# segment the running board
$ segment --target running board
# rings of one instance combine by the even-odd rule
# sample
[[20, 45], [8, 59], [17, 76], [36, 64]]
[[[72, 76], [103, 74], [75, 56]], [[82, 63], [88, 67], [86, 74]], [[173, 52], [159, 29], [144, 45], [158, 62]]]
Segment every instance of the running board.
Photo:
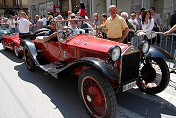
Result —
[[57, 62], [53, 63], [45, 65], [40, 65], [41, 68], [46, 72], [52, 75], [53, 77], [58, 78], [57, 73], [58, 75], [58, 72], [61, 68], [65, 66], [65, 64]]

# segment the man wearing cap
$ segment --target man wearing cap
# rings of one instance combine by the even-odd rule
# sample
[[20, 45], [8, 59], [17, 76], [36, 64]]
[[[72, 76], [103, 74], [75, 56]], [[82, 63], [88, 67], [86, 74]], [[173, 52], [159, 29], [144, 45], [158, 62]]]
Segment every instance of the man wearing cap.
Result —
[[134, 26], [136, 32], [137, 26], [139, 26], [138, 21], [135, 19], [136, 15], [137, 14], [133, 13], [132, 12], [131, 17], [128, 21]]
[[[117, 9], [115, 5], [111, 5], [110, 7], [109, 5], [109, 12], [111, 16], [107, 19], [103, 27], [105, 28], [107, 28], [107, 35], [108, 39], [114, 41], [119, 42], [123, 42], [123, 41], [126, 37], [128, 35], [129, 29], [125, 21], [121, 16], [117, 15]], [[98, 27], [101, 28], [102, 28], [102, 27]]]

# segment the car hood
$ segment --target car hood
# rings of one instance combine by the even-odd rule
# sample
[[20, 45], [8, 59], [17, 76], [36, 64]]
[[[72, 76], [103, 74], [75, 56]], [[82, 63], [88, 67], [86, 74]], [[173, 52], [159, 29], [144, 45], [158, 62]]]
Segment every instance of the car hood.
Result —
[[95, 50], [95, 51], [107, 53], [112, 46], [116, 46], [115, 45], [120, 47], [122, 52], [123, 53], [129, 46], [125, 44], [112, 41], [105, 39], [95, 37], [88, 35], [75, 35], [77, 36], [70, 37], [68, 43], [70, 44], [68, 45], [73, 45], [79, 48], [90, 50]]

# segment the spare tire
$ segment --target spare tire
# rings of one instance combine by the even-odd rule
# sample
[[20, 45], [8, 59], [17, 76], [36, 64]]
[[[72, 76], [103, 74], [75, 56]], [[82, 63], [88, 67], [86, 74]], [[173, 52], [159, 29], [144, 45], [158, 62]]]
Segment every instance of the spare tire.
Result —
[[37, 32], [36, 37], [39, 36], [43, 36], [49, 31], [43, 31], [38, 33]]
[[45, 31], [49, 31], [51, 29], [45, 28], [41, 28], [43, 29], [40, 29], [34, 32], [35, 36], [36, 35], [41, 32]]

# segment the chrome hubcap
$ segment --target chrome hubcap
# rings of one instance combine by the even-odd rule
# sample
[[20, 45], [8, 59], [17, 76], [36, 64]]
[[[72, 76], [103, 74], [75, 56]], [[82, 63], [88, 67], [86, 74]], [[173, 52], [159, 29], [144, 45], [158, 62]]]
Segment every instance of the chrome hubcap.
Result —
[[91, 102], [92, 100], [90, 96], [88, 94], [87, 97], [88, 102]]

